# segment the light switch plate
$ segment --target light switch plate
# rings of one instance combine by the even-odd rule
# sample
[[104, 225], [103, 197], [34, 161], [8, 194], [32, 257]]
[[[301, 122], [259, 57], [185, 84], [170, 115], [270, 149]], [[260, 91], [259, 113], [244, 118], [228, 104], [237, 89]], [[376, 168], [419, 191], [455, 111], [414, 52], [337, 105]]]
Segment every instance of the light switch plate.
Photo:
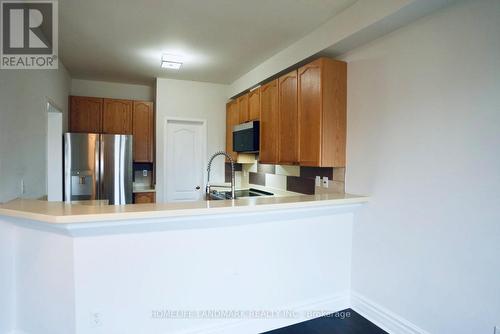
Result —
[[324, 176], [322, 179], [322, 185], [324, 188], [328, 188], [329, 182], [329, 180], [327, 176]]

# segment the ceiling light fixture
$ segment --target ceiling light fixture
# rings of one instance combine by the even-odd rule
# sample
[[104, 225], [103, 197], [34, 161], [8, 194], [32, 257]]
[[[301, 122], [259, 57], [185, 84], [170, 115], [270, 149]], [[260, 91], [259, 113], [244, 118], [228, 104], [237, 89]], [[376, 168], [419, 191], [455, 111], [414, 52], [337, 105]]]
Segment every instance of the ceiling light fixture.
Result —
[[161, 68], [171, 69], [175, 70], [179, 70], [181, 68], [182, 64], [178, 56], [171, 55], [167, 54], [163, 54], [165, 55], [162, 55], [161, 64]]

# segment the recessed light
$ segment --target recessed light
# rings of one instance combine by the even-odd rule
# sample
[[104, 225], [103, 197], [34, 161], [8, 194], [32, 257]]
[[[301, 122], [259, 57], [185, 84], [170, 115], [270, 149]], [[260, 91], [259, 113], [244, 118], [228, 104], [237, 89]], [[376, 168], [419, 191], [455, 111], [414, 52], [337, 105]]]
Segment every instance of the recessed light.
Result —
[[178, 70], [180, 69], [182, 65], [182, 61], [181, 61], [179, 56], [172, 55], [168, 54], [163, 54], [161, 60], [161, 67], [164, 68]]

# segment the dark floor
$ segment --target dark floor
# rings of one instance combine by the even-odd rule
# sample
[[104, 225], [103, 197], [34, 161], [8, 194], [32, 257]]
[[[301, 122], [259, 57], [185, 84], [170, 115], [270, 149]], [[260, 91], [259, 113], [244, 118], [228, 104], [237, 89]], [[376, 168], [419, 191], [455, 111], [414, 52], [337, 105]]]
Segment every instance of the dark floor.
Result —
[[373, 324], [351, 309], [347, 309], [324, 317], [314, 319], [290, 326], [264, 333], [262, 334], [389, 334]]

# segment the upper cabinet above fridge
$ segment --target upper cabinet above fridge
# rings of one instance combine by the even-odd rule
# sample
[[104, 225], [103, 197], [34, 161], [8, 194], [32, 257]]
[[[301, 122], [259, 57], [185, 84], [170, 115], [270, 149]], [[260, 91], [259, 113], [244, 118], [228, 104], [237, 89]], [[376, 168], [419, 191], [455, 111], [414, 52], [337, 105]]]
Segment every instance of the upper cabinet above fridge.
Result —
[[108, 134], [132, 134], [132, 121], [133, 105], [133, 101], [129, 100], [113, 99], [103, 99], [103, 133]]
[[70, 96], [69, 107], [70, 105], [69, 122], [69, 126], [70, 132], [79, 133], [102, 133], [102, 120], [103, 100], [102, 98], [90, 97]]
[[134, 162], [145, 163], [154, 163], [154, 106], [153, 102], [103, 98], [74, 96], [70, 96], [69, 128], [69, 132], [80, 133], [117, 134], [133, 135], [133, 150]]

